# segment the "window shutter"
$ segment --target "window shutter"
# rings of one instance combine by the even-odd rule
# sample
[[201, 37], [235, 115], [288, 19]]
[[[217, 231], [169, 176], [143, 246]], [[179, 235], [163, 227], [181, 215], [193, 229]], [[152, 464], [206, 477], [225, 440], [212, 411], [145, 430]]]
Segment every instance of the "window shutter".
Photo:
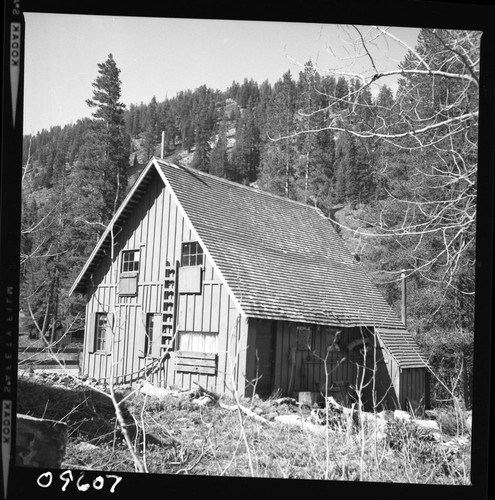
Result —
[[121, 275], [119, 283], [119, 296], [137, 296], [138, 290], [138, 273], [128, 273]]
[[86, 341], [87, 349], [88, 353], [95, 353], [95, 341], [96, 333], [95, 329], [96, 319], [96, 313], [92, 312], [88, 316], [88, 323], [86, 326]]
[[136, 340], [137, 350], [138, 357], [146, 357], [146, 340], [147, 336], [146, 327], [146, 320], [147, 314], [144, 312], [142, 312], [140, 322], [138, 317], [138, 323], [136, 331], [136, 336], [137, 336]]
[[189, 293], [200, 294], [202, 289], [202, 266], [193, 266], [189, 267], [181, 267], [179, 270], [179, 274], [178, 283], [179, 293]]
[[151, 356], [154, 358], [161, 358], [162, 332], [162, 313], [158, 313], [153, 315], [153, 330], [152, 337]]

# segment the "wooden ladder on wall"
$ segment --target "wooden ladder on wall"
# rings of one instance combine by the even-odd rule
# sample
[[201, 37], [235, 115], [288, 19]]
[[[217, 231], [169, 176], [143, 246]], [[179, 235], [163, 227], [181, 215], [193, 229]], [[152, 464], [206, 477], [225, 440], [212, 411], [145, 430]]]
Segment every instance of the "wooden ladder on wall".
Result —
[[163, 305], [162, 332], [162, 346], [171, 350], [173, 349], [175, 327], [176, 323], [176, 303], [175, 298], [176, 296], [178, 272], [177, 265], [171, 265], [167, 262], [165, 270]]

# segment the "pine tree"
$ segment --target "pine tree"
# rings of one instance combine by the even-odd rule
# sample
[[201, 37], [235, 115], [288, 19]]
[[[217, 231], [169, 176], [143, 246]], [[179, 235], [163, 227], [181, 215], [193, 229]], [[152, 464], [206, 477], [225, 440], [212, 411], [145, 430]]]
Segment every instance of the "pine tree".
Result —
[[258, 174], [260, 162], [260, 134], [258, 129], [253, 111], [254, 104], [252, 99], [250, 98], [245, 109], [243, 114], [239, 119], [236, 126], [236, 139], [234, 148], [232, 153], [231, 170], [231, 174], [229, 178], [237, 182], [248, 184], [255, 181]]
[[297, 198], [302, 201], [307, 202], [311, 196], [310, 187], [311, 180], [314, 167], [313, 156], [317, 138], [316, 134], [310, 134], [306, 132], [310, 130], [315, 129], [315, 121], [313, 113], [316, 109], [316, 96], [318, 81], [318, 76], [310, 60], [305, 64], [304, 71], [299, 73], [299, 79], [297, 85], [297, 101], [298, 115], [297, 126], [299, 131], [305, 132], [299, 136], [297, 141], [298, 155], [298, 160], [295, 166], [296, 183], [298, 188]]
[[164, 146], [165, 152], [168, 150], [173, 149], [175, 145], [175, 139], [178, 134], [177, 129], [174, 118], [173, 113], [172, 107], [170, 101], [166, 100], [158, 105], [158, 116], [159, 130], [164, 133]]
[[160, 143], [160, 136], [158, 112], [158, 107], [156, 97], [153, 96], [147, 108], [146, 112], [145, 127], [142, 133], [143, 141], [143, 146], [146, 152], [148, 161], [155, 153], [155, 150]]
[[229, 162], [227, 146], [227, 123], [224, 115], [218, 133], [218, 138], [212, 150], [210, 158], [210, 173], [219, 177], [226, 177], [229, 167]]
[[342, 76], [338, 78], [335, 87], [335, 92], [332, 99], [332, 110], [336, 112], [341, 111], [349, 107], [349, 97], [348, 99], [349, 92], [349, 85], [345, 77]]
[[93, 113], [94, 120], [94, 129], [102, 145], [103, 158], [98, 162], [100, 173], [105, 184], [104, 193], [105, 212], [104, 219], [109, 220], [124, 197], [127, 189], [129, 157], [130, 153], [130, 139], [126, 131], [124, 116], [125, 105], [120, 102], [121, 90], [120, 72], [111, 53], [105, 63], [98, 63], [99, 74], [93, 83], [93, 98], [86, 101], [89, 106], [96, 109]]
[[191, 167], [205, 172], [209, 172], [210, 168], [210, 164], [211, 148], [209, 141], [209, 134], [206, 128], [200, 124], [197, 128], [196, 133], [195, 149], [192, 162], [191, 163]]
[[[267, 132], [271, 140], [267, 141], [263, 153], [260, 176], [260, 184], [267, 189], [290, 198], [294, 198], [294, 164], [296, 156], [296, 142], [294, 135], [296, 128], [295, 114], [296, 110], [296, 98], [297, 92], [296, 85], [289, 70], [275, 85], [270, 103], [267, 108]], [[283, 191], [279, 192], [282, 185]]]

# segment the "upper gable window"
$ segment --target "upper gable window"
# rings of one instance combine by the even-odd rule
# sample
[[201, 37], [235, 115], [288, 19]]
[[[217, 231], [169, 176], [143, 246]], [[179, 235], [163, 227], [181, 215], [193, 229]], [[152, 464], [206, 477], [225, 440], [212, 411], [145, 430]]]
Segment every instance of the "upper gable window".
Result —
[[122, 251], [121, 264], [121, 269], [119, 283], [119, 288], [118, 290], [119, 296], [126, 297], [133, 297], [137, 296], [138, 290], [139, 259], [139, 250], [129, 250], [125, 251]]
[[204, 257], [203, 250], [198, 242], [187, 242], [182, 244], [181, 266], [197, 266], [203, 264]]
[[123, 251], [122, 254], [121, 273], [133, 273], [139, 271], [139, 250], [131, 250], [127, 251]]

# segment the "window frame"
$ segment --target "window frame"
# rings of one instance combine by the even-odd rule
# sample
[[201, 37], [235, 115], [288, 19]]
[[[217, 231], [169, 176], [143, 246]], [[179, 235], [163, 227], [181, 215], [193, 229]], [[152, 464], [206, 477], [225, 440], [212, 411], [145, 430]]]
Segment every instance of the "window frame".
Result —
[[[147, 312], [145, 321], [145, 334], [146, 332], [144, 347], [144, 357], [153, 357], [154, 353], [153, 348], [153, 341], [157, 340], [153, 336], [154, 331], [158, 331], [160, 334], [159, 336], [161, 341], [161, 333], [163, 320], [162, 317], [162, 313], [152, 312]], [[154, 324], [156, 320], [159, 322], [158, 326]]]
[[314, 337], [314, 332], [312, 327], [308, 325], [296, 325], [296, 351], [310, 351], [313, 349]]
[[[118, 293], [119, 297], [136, 297], [138, 294], [138, 280], [140, 268], [140, 264], [141, 250], [136, 248], [121, 251], [120, 260], [120, 265], [119, 282]], [[133, 254], [133, 260], [127, 260], [125, 256]]]
[[[184, 241], [181, 245], [181, 267], [204, 266], [204, 251], [201, 245], [198, 241]], [[191, 250], [186, 253], [186, 249], [191, 245]]]
[[[108, 346], [107, 331], [110, 326], [109, 320], [108, 313], [104, 312], [96, 312], [95, 315], [94, 342], [94, 352], [104, 353], [108, 352]], [[100, 321], [104, 319], [104, 324]]]
[[[122, 250], [121, 255], [120, 271], [120, 275], [138, 275], [140, 268], [140, 249], [130, 249], [126, 250]], [[126, 256], [132, 254], [138, 255], [131, 260], [126, 260]], [[129, 264], [133, 265], [128, 269], [123, 269]]]

